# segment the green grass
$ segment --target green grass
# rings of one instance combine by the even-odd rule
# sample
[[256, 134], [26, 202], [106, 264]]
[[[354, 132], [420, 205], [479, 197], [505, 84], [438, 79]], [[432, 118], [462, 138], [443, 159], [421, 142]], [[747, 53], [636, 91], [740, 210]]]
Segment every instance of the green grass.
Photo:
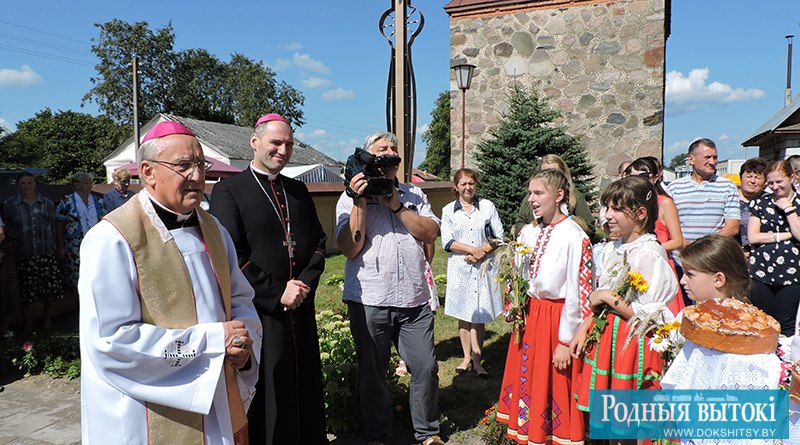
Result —
[[[456, 441], [461, 435], [478, 436], [485, 410], [497, 402], [501, 384], [511, 327], [500, 317], [486, 326], [486, 337], [483, 354], [485, 367], [490, 374], [490, 379], [480, 379], [474, 373], [456, 374], [455, 369], [461, 362], [462, 352], [458, 335], [458, 320], [444, 315], [443, 307], [436, 312], [435, 327], [436, 354], [439, 365], [440, 388], [439, 393], [439, 408], [444, 428]], [[343, 276], [345, 259], [342, 254], [327, 258], [326, 268], [316, 295], [316, 307], [318, 311], [327, 309], [346, 316], [347, 309], [341, 299], [341, 291], [337, 285], [325, 285], [326, 281], [336, 275]], [[447, 254], [442, 248], [440, 240], [437, 240], [432, 268], [434, 276], [446, 273]], [[439, 286], [440, 301], [445, 305], [444, 286]], [[409, 377], [403, 377], [400, 382], [407, 384]]]

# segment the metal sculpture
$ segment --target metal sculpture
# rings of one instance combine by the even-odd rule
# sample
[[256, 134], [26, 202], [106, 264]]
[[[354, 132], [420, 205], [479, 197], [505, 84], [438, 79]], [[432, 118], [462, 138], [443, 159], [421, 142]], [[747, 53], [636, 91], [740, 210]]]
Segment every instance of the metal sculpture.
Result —
[[410, 181], [412, 171], [417, 120], [417, 107], [416, 84], [413, 68], [411, 48], [414, 41], [424, 27], [424, 17], [418, 9], [411, 5], [411, 0], [390, 0], [390, 8], [383, 13], [379, 21], [379, 31], [391, 47], [391, 57], [387, 87], [386, 112], [387, 128], [397, 135], [403, 161], [400, 165], [400, 180], [404, 182]]

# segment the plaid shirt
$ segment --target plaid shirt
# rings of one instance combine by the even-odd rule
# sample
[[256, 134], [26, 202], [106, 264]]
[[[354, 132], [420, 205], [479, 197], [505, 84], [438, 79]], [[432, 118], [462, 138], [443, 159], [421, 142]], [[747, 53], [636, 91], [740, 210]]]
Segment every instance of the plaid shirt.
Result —
[[52, 255], [55, 249], [54, 228], [55, 210], [54, 202], [37, 193], [37, 198], [31, 206], [23, 201], [21, 195], [18, 194], [9, 198], [4, 202], [3, 211], [3, 221], [6, 227], [7, 235], [16, 241], [15, 255], [21, 256]]
[[[343, 300], [357, 302], [368, 306], [387, 307], [416, 307], [427, 303], [430, 298], [430, 293], [425, 276], [425, 258], [423, 243], [414, 238], [391, 211], [374, 200], [370, 200], [367, 205], [364, 247], [357, 256], [346, 261]], [[417, 187], [399, 184], [400, 201], [408, 210], [433, 220], [439, 225], [440, 221], [433, 213], [426, 195]], [[341, 230], [348, 224], [353, 203], [352, 199], [343, 192], [336, 206], [337, 224], [337, 237]]]

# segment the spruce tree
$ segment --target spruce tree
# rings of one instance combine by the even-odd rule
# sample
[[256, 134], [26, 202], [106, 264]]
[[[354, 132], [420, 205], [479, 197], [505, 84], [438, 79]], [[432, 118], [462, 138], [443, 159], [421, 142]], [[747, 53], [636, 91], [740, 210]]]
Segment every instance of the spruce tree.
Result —
[[594, 199], [592, 168], [585, 155], [583, 146], [578, 138], [567, 134], [563, 128], [552, 124], [554, 120], [560, 116], [559, 112], [550, 108], [546, 101], [538, 96], [534, 90], [529, 91], [518, 87], [512, 87], [508, 97], [509, 109], [503, 116], [498, 127], [489, 131], [490, 137], [478, 145], [476, 156], [481, 179], [480, 194], [490, 199], [496, 206], [505, 227], [510, 228], [514, 221], [516, 213], [526, 193], [526, 185], [530, 176], [539, 164], [539, 159], [546, 154], [557, 154], [565, 161], [569, 168], [577, 189], [582, 192], [589, 203]]

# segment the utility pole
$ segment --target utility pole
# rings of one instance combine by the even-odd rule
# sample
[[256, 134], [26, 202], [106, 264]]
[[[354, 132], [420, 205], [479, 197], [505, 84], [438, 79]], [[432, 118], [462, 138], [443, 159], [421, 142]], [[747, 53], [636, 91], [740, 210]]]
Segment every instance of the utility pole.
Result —
[[[139, 99], [138, 97], [139, 93], [138, 70], [138, 57], [135, 55], [132, 61], [133, 75], [133, 112], [134, 140], [135, 155], [139, 153], [140, 139], [140, 131], [138, 119], [139, 109]], [[135, 163], [140, 160], [135, 159]]]

